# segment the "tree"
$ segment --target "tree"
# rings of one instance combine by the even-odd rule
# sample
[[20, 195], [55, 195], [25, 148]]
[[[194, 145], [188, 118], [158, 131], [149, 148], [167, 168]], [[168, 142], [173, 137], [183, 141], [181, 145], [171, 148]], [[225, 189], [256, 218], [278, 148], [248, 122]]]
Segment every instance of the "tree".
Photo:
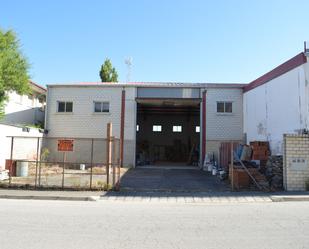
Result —
[[8, 98], [8, 92], [15, 91], [19, 94], [25, 94], [30, 93], [29, 75], [28, 73], [29, 65], [26, 59], [23, 55], [20, 49], [20, 45], [15, 33], [11, 30], [6, 31], [6, 32], [0, 29], [0, 118], [4, 116], [4, 111], [5, 103]]
[[113, 67], [111, 62], [110, 59], [107, 58], [104, 62], [101, 67], [100, 73], [100, 77], [102, 82], [117, 82], [118, 80], [118, 74], [115, 68]]

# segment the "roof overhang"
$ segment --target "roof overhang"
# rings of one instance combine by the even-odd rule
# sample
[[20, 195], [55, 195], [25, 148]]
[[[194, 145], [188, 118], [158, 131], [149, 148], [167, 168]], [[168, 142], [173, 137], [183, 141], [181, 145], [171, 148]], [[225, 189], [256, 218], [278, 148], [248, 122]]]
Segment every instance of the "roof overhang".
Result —
[[232, 83], [192, 83], [170, 82], [117, 82], [113, 83], [109, 82], [82, 82], [84, 83], [58, 84], [47, 84], [47, 88], [51, 88], [66, 87], [66, 88], [75, 87], [85, 88], [90, 87], [119, 87], [123, 88], [123, 87], [154, 88], [158, 87], [159, 88], [237, 88], [241, 89], [248, 84]]
[[40, 94], [46, 94], [47, 89], [39, 85], [32, 81], [29, 81], [30, 85], [30, 86], [32, 90], [33, 91]]
[[269, 72], [263, 75], [250, 83], [246, 86], [244, 88], [244, 92], [247, 92], [270, 81], [271, 80], [278, 77], [299, 66], [307, 62], [307, 58], [306, 54], [302, 52], [294, 57], [275, 68]]

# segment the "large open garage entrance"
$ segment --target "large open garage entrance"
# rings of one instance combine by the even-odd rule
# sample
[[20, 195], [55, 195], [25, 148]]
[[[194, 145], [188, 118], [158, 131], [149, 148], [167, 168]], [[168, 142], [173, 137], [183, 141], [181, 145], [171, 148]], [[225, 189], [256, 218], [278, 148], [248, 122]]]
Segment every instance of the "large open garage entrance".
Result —
[[137, 116], [136, 149], [136, 166], [197, 166], [198, 164], [200, 149], [200, 98], [190, 99], [157, 98], [153, 99], [147, 98], [137, 98]]

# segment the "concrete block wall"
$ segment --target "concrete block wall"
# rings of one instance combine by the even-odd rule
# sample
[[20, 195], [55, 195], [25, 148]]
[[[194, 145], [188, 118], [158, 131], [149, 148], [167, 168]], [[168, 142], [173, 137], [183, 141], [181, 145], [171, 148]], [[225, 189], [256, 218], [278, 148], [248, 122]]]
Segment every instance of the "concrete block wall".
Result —
[[[46, 118], [46, 128], [48, 131], [48, 137], [61, 137], [94, 138], [106, 138], [106, 131], [107, 123], [111, 122], [113, 126], [112, 131], [113, 136], [120, 138], [121, 100], [122, 87], [112, 86], [103, 86], [67, 86], [69, 87], [54, 86], [48, 87]], [[125, 118], [124, 147], [124, 166], [133, 166], [135, 157], [135, 135], [136, 129], [135, 125], [136, 113], [136, 104], [135, 100], [136, 92], [136, 88], [130, 87], [125, 88], [126, 93], [125, 104], [126, 105]], [[57, 101], [73, 101], [73, 113], [57, 113]], [[108, 101], [110, 104], [110, 113], [94, 113], [94, 101]]]
[[[136, 104], [137, 88], [133, 86], [111, 85], [56, 85], [48, 86], [46, 117], [46, 128], [48, 131], [48, 137], [106, 138], [106, 126], [109, 121], [113, 124], [113, 135], [119, 138], [120, 136], [121, 99], [121, 91], [125, 88], [126, 94], [125, 102], [126, 106], [125, 117], [124, 148], [124, 166], [130, 166], [134, 165], [135, 158], [136, 116]], [[207, 153], [218, 152], [220, 141], [241, 140], [243, 135], [242, 108], [242, 88], [208, 88], [206, 100], [206, 145]], [[110, 113], [93, 113], [93, 101], [110, 101]], [[57, 113], [57, 101], [73, 101], [73, 113]], [[233, 103], [233, 113], [217, 113], [217, 101], [228, 101]]]
[[284, 134], [284, 157], [283, 174], [284, 186], [286, 190], [291, 191], [302, 191], [306, 190], [305, 183], [306, 180], [309, 180], [309, 135], [298, 135]]
[[[206, 104], [206, 139], [211, 141], [212, 140], [241, 140], [243, 136], [243, 94], [241, 88], [210, 88], [207, 89]], [[232, 102], [232, 113], [217, 113], [217, 102]]]
[[[243, 141], [243, 93], [241, 88], [207, 88], [206, 105], [206, 153], [210, 155], [214, 153], [216, 161], [218, 160], [219, 154], [219, 150], [221, 142], [232, 141]], [[232, 113], [217, 113], [217, 102], [232, 102]]]

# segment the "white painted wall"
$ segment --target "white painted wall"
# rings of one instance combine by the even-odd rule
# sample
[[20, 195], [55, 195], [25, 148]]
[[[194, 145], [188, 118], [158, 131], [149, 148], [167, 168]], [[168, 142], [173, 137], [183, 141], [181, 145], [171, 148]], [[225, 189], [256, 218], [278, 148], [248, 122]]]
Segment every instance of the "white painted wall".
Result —
[[244, 131], [247, 135], [247, 142], [257, 140], [270, 142], [271, 150], [273, 154], [282, 154], [283, 133], [295, 133], [301, 129], [308, 129], [308, 98], [309, 94], [308, 85], [308, 75], [309, 69], [308, 62], [264, 84], [245, 93], [244, 94]]
[[[34, 128], [30, 128], [30, 132], [23, 132], [21, 127], [8, 125], [0, 124], [0, 146], [1, 150], [0, 157], [0, 169], [5, 169], [5, 160], [10, 159], [11, 143], [11, 139], [6, 136], [14, 136], [37, 137], [42, 137], [43, 135], [38, 129]], [[13, 159], [34, 159], [36, 155], [36, 151], [37, 141], [35, 138], [15, 138], [13, 150]]]
[[3, 120], [1, 120], [2, 123], [11, 124], [34, 124], [38, 122], [43, 122], [44, 118], [43, 103], [39, 103], [39, 98], [34, 95], [33, 96], [21, 95], [13, 91], [8, 94], [9, 98], [5, 105], [5, 115]]

